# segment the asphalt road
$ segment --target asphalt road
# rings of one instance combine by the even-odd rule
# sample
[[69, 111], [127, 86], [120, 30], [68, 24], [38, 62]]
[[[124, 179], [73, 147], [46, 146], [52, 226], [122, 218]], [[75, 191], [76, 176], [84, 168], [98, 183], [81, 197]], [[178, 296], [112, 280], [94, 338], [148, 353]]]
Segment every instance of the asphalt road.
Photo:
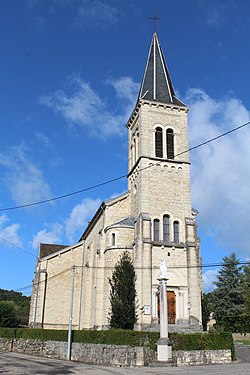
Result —
[[[9, 375], [40, 375], [44, 374], [51, 375], [83, 375], [137, 375], [141, 374], [154, 375], [170, 375], [174, 374], [201, 375], [250, 375], [250, 363], [246, 362], [240, 361], [225, 365], [190, 366], [188, 367], [171, 368], [161, 367], [125, 368], [115, 368], [87, 365], [79, 363], [45, 358], [35, 357], [10, 352], [0, 352], [0, 374]], [[249, 361], [250, 348], [246, 348], [246, 357]]]

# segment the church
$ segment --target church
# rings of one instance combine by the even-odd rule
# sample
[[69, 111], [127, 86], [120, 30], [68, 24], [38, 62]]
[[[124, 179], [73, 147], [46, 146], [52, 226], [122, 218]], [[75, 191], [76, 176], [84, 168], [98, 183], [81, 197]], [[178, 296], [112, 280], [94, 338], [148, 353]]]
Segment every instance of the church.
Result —
[[167, 265], [167, 291], [169, 331], [180, 332], [200, 331], [202, 326], [201, 309], [201, 293], [202, 289], [200, 245], [195, 218], [198, 213], [191, 205], [190, 168], [188, 137], [188, 107], [177, 98], [159, 41], [157, 33], [154, 31], [136, 105], [127, 123], [128, 139], [128, 189], [126, 193], [103, 202], [91, 220], [77, 243], [67, 247], [60, 245], [40, 244], [32, 292], [29, 325], [35, 328], [68, 329], [70, 308], [72, 312], [72, 326], [73, 330], [92, 329], [109, 329], [108, 319], [110, 310], [110, 290], [109, 279], [115, 266], [123, 252], [128, 252], [132, 259], [136, 274], [137, 309], [138, 319], [134, 329], [141, 330], [159, 330], [159, 265], [163, 259]]

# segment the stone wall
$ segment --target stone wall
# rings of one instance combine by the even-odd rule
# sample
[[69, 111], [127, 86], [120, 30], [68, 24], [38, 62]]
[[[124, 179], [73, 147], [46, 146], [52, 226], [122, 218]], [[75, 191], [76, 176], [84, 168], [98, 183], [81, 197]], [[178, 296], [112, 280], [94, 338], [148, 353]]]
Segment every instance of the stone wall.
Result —
[[221, 364], [230, 363], [231, 361], [231, 350], [227, 349], [229, 350], [203, 350], [183, 351], [179, 351], [173, 352], [173, 356], [176, 360], [176, 365], [179, 366], [195, 365], [208, 364]]
[[[97, 344], [90, 344], [72, 343], [71, 359], [88, 364], [108, 366], [118, 366], [127, 367], [146, 366], [153, 363], [157, 363], [157, 356], [155, 352], [148, 348], [142, 347], [133, 347]], [[67, 356], [67, 342], [50, 341], [42, 342], [42, 341], [27, 339], [8, 339], [0, 338], [0, 350], [9, 351], [31, 355], [66, 360]], [[231, 362], [231, 350], [195, 350], [193, 351], [177, 351], [173, 352], [173, 365], [178, 366], [210, 364], [222, 364]]]

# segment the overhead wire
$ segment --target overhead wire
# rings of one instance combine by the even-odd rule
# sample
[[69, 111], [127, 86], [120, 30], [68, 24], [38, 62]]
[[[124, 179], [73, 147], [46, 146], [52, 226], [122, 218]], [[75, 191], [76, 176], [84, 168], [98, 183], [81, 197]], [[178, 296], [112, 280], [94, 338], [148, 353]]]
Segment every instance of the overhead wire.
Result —
[[[64, 194], [59, 196], [30, 203], [16, 206], [1, 208], [0, 207], [0, 212], [8, 211], [13, 210], [30, 207], [54, 201], [65, 198], [85, 192], [111, 183], [122, 179], [127, 177], [127, 173], [120, 176], [109, 180], [107, 180], [102, 182], [76, 191]], [[242, 128], [248, 126], [250, 123], [250, 121], [247, 122], [230, 130], [210, 139], [206, 141], [199, 143], [199, 144], [177, 154], [173, 156], [176, 157], [191, 151], [215, 141]], [[138, 171], [142, 171], [146, 169], [150, 168], [156, 164], [152, 164], [152, 165], [142, 168]]]
[[[64, 273], [65, 273], [72, 269], [72, 267], [89, 269], [107, 269], [112, 270], [115, 268], [110, 266], [103, 267], [105, 266], [89, 266], [91, 265], [86, 266], [86, 265], [82, 266], [78, 266], [74, 265], [74, 266], [68, 268], [62, 271], [47, 278], [47, 281], [57, 277]], [[187, 269], [200, 268], [198, 269], [204, 268], [221, 267], [225, 264], [221, 263], [213, 263], [209, 264], [204, 264], [192, 266], [180, 266], [168, 267], [169, 270], [174, 269]], [[44, 282], [44, 280], [41, 280], [41, 281], [31, 284], [27, 286], [16, 288], [15, 291], [20, 291], [32, 288], [33, 286], [37, 286]], [[157, 269], [157, 267], [153, 268], [147, 267], [138, 267], [134, 266], [135, 271], [136, 270], [146, 270]], [[236, 263], [240, 266], [246, 265], [250, 265], [250, 261], [240, 261]]]

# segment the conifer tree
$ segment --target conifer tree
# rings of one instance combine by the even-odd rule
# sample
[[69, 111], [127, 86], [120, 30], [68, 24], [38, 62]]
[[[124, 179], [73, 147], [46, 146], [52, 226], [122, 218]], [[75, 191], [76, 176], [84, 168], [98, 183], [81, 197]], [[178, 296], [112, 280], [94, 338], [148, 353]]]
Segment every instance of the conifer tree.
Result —
[[132, 329], [137, 320], [136, 307], [136, 293], [135, 286], [136, 276], [131, 257], [130, 257], [127, 251], [120, 256], [120, 259], [116, 265], [112, 274], [112, 278], [109, 281], [111, 289], [110, 292], [110, 297], [111, 309], [110, 313], [109, 322], [111, 328]]
[[214, 311], [216, 319], [219, 324], [223, 319], [223, 317], [230, 316], [235, 316], [240, 315], [244, 313], [244, 284], [242, 276], [242, 269], [239, 265], [239, 260], [234, 252], [230, 255], [223, 258], [223, 263], [221, 269], [218, 271], [217, 280], [215, 283], [217, 289], [214, 290]]
[[243, 269], [243, 273], [244, 291], [244, 297], [245, 313], [249, 315], [250, 317], [250, 265], [246, 265]]

